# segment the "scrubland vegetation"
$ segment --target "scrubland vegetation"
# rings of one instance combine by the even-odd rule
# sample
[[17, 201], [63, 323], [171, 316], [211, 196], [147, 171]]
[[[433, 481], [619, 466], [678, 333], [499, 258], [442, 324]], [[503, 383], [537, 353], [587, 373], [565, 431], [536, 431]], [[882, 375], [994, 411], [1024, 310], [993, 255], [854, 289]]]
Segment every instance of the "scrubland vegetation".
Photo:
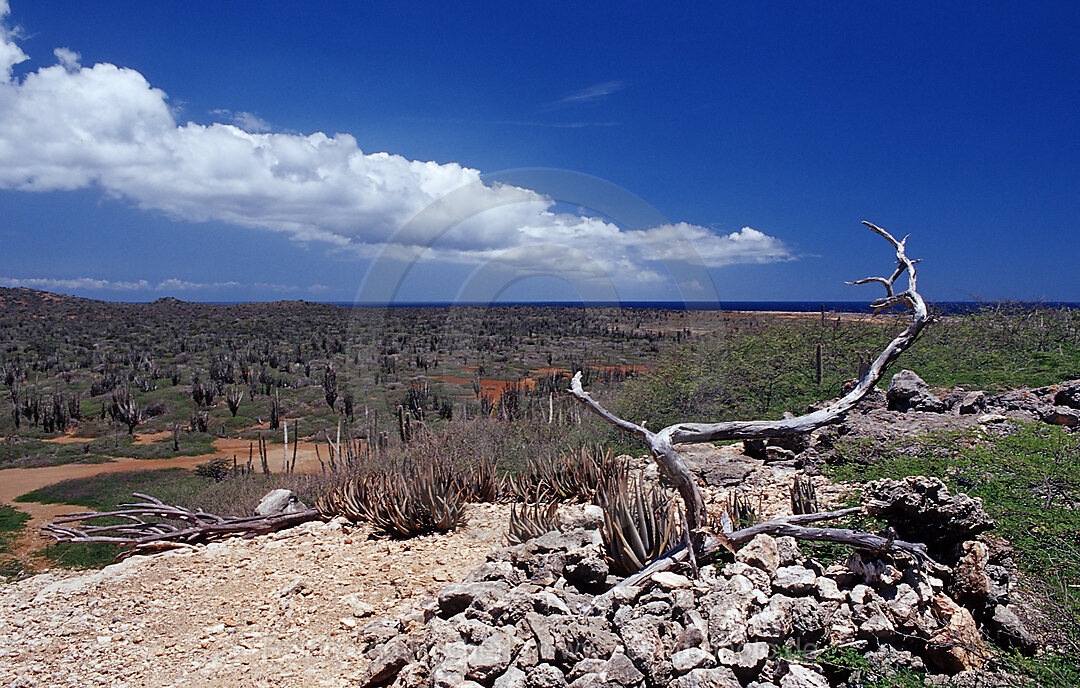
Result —
[[[352, 481], [357, 508], [377, 523], [378, 481], [395, 472], [414, 476], [404, 490], [424, 490], [434, 483], [458, 485], [459, 500], [512, 498], [535, 504], [515, 512], [510, 537], [524, 538], [551, 520], [541, 502], [569, 498], [616, 500], [577, 457], [584, 447], [640, 452], [612, 429], [587, 415], [563, 394], [571, 371], [585, 369], [588, 387], [621, 416], [657, 428], [676, 421], [776, 418], [838, 395], [903, 324], [903, 316], [809, 315], [789, 318], [707, 312], [556, 308], [350, 309], [302, 302], [219, 306], [163, 300], [152, 304], [107, 304], [19, 290], [0, 290], [0, 392], [9, 404], [0, 421], [0, 468], [212, 454], [219, 437], [279, 444], [287, 422], [291, 436], [323, 446], [324, 472], [309, 475], [248, 470], [246, 455], [195, 471], [175, 469], [108, 474], [50, 485], [19, 499], [107, 509], [142, 491], [170, 502], [227, 514], [248, 514], [260, 495], [277, 486], [295, 489], [308, 504], [326, 503], [328, 489]], [[929, 474], [984, 500], [1047, 609], [1061, 609], [1063, 642], [1076, 648], [1080, 618], [1075, 586], [1080, 583], [1080, 525], [1074, 508], [1080, 495], [1077, 435], [1058, 428], [1027, 427], [1004, 433], [950, 433], [911, 437], [894, 444], [841, 443], [825, 472], [834, 479], [861, 482], [882, 476]], [[969, 314], [940, 317], [900, 361], [934, 386], [994, 391], [1080, 378], [1080, 314], [1076, 310], [998, 305]], [[637, 528], [658, 552], [670, 541], [670, 522], [629, 513], [647, 502], [655, 514], [667, 508], [661, 494], [641, 495], [620, 507], [629, 516], [607, 528]], [[67, 565], [100, 565], [117, 553], [115, 548], [61, 545], [45, 555]], [[1040, 663], [1014, 658], [1018, 670], [1052, 683], [1068, 679], [1067, 663], [1055, 657]], [[2, 548], [26, 516], [4, 506]], [[386, 533], [408, 535], [411, 521], [408, 516], [386, 520]], [[626, 550], [622, 555], [627, 573], [646, 552]], [[420, 466], [442, 466], [425, 478]], [[834, 661], [856, 661], [842, 652]]]

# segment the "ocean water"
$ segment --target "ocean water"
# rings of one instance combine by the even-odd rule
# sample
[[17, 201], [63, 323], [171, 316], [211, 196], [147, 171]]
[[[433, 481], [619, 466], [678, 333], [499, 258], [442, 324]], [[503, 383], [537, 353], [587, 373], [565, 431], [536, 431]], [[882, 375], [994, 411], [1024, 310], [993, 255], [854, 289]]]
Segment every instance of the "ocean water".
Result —
[[[495, 307], [527, 306], [532, 307], [607, 307], [644, 309], [702, 311], [757, 311], [820, 312], [823, 307], [826, 312], [867, 313], [873, 312], [868, 301], [730, 301], [708, 302], [653, 301], [596, 302], [504, 302], [482, 303], [446, 302], [394, 302], [387, 304], [329, 302], [333, 305], [363, 308], [386, 308]], [[968, 302], [952, 301], [948, 302], [928, 302], [928, 306], [932, 312], [940, 314], [962, 314], [994, 306], [1014, 307], [1037, 306], [1042, 307], [1080, 309], [1080, 303], [1060, 302], [1016, 303]]]

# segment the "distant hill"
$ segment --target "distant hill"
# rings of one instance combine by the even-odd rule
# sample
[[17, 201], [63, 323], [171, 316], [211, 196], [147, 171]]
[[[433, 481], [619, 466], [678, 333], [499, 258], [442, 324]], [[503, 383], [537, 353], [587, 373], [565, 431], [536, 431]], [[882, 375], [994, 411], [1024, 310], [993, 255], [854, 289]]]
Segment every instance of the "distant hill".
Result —
[[227, 305], [185, 301], [169, 296], [146, 303], [133, 303], [106, 301], [54, 293], [22, 287], [10, 288], [0, 286], [0, 313], [7, 316], [18, 314], [57, 317], [158, 317], [171, 314], [200, 315], [228, 312], [240, 315], [280, 312], [346, 310], [345, 306], [332, 305], [301, 301], [256, 302]]

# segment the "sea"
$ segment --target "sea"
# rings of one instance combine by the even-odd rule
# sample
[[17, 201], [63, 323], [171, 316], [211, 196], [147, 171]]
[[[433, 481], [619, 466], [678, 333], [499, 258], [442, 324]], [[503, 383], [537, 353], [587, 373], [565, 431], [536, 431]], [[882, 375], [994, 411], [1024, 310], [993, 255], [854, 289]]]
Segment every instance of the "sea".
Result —
[[[536, 301], [525, 302], [499, 301], [490, 303], [444, 302], [392, 302], [388, 304], [337, 302], [328, 302], [332, 305], [361, 308], [430, 308], [453, 307], [537, 307], [646, 309], [688, 311], [739, 311], [816, 312], [871, 313], [872, 309], [867, 301], [718, 301], [714, 302], [692, 301], [632, 301], [610, 302]], [[1080, 303], [1070, 302], [1000, 302], [943, 301], [927, 303], [928, 309], [937, 315], [964, 314], [990, 308], [1017, 309], [1030, 308], [1051, 308], [1080, 309]]]

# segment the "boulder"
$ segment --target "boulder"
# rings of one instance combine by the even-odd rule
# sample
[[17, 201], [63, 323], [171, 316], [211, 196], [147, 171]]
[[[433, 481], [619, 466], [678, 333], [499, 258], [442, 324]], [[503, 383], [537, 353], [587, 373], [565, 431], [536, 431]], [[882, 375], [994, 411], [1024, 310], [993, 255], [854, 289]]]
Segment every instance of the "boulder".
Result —
[[736, 554], [736, 560], [763, 570], [772, 577], [778, 567], [778, 548], [775, 539], [767, 535], [761, 534], [754, 537], [749, 543], [738, 550]]
[[275, 489], [265, 495], [260, 501], [254, 512], [255, 516], [266, 517], [305, 511], [308, 507], [289, 489]]
[[438, 595], [438, 603], [440, 614], [445, 617], [449, 617], [464, 611], [471, 605], [479, 601], [493, 604], [508, 591], [509, 585], [502, 581], [488, 581], [486, 582], [452, 584], [443, 588]]
[[889, 409], [902, 412], [912, 410], [940, 412], [945, 410], [945, 405], [943, 401], [931, 393], [925, 382], [916, 374], [912, 371], [905, 369], [894, 375], [891, 381], [886, 395]]
[[931, 635], [927, 644], [927, 658], [934, 667], [952, 675], [961, 671], [982, 669], [988, 655], [980, 633], [970, 612], [943, 593], [939, 593], [933, 598], [932, 607], [934, 615], [942, 624], [940, 629]]
[[940, 548], [972, 537], [993, 527], [996, 523], [983, 509], [981, 500], [962, 493], [951, 495], [941, 479], [922, 476], [910, 476], [902, 480], [884, 479], [867, 483], [863, 490], [867, 515], [886, 520], [902, 538], [926, 543], [931, 546]]

